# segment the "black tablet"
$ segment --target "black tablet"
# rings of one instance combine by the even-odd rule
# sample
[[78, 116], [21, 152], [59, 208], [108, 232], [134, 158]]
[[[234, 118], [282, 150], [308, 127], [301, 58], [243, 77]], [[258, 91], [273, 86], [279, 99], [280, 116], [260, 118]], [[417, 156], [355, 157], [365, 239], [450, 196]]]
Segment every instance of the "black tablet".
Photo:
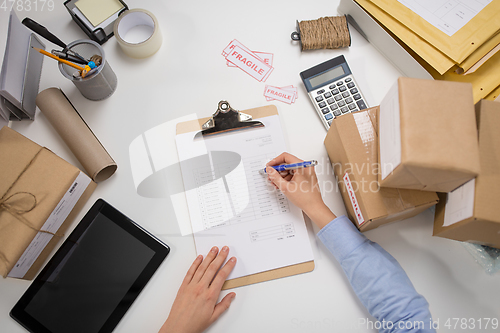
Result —
[[107, 203], [100, 198], [93, 206], [36, 278], [9, 314], [30, 332], [75, 333], [111, 332], [118, 323], [170, 251], [169, 247]]

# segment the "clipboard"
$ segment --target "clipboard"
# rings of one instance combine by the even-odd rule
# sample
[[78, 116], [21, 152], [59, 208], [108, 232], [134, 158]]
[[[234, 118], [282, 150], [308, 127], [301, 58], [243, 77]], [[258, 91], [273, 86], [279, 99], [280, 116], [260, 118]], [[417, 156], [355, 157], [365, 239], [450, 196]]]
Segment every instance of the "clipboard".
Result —
[[[213, 117], [208, 117], [186, 122], [178, 123], [176, 127], [176, 135], [198, 131], [202, 131], [207, 129], [205, 125], [215, 118], [215, 126], [218, 133], [226, 132], [231, 129], [224, 125], [220, 128], [217, 124], [217, 112], [225, 105], [234, 112], [243, 113], [244, 115], [239, 121], [243, 123], [270, 116], [279, 115], [276, 106], [272, 105], [244, 110], [239, 112], [231, 108], [227, 101], [220, 101], [216, 112]], [[257, 273], [228, 280], [223, 285], [222, 290], [230, 289], [252, 284], [304, 273], [311, 272], [315, 268], [314, 260]], [[244, 130], [255, 126], [250, 126], [236, 127], [236, 130]], [[229, 113], [231, 111], [226, 111], [225, 114]], [[246, 118], [247, 115], [252, 118]]]

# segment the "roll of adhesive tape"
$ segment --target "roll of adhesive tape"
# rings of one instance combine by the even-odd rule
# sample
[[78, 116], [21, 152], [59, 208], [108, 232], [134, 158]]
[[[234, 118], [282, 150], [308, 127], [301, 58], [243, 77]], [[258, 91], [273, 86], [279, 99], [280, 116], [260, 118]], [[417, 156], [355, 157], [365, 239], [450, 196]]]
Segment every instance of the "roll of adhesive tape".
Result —
[[157, 52], [162, 43], [162, 37], [156, 17], [149, 11], [142, 9], [133, 9], [124, 12], [116, 21], [114, 27], [114, 34], [122, 50], [129, 56], [133, 58], [145, 58], [150, 56]]

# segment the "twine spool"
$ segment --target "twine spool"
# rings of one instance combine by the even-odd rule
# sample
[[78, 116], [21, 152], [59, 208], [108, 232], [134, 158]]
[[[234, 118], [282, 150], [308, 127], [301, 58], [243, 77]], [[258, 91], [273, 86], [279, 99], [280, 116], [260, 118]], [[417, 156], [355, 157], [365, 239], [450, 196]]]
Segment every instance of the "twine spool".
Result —
[[350, 46], [351, 42], [350, 34], [345, 16], [337, 16], [335, 17], [323, 17], [316, 20], [305, 21], [297, 22], [297, 32], [293, 32], [291, 36], [292, 40], [300, 41], [302, 50], [327, 49], [336, 49]]

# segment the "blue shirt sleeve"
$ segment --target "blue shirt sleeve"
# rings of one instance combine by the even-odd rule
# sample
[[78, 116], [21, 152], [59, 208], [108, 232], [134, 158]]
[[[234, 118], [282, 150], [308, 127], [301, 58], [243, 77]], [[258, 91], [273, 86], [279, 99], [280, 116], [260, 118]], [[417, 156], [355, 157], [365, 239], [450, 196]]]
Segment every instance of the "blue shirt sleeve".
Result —
[[378, 244], [371, 241], [361, 234], [349, 219], [345, 216], [340, 216], [332, 221], [317, 234], [319, 238], [340, 263], [358, 297], [370, 313], [376, 320], [374, 327], [385, 333], [392, 332], [435, 332], [431, 325], [432, 321], [428, 303], [423, 296], [417, 293], [405, 272], [396, 260]]

